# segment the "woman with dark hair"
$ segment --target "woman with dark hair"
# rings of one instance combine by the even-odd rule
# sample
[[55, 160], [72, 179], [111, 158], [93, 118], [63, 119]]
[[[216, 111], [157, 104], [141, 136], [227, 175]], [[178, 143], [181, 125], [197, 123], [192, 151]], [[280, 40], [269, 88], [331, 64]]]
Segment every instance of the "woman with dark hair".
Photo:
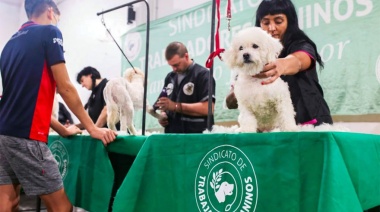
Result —
[[[297, 124], [308, 124], [319, 125], [323, 123], [333, 124], [329, 108], [323, 97], [323, 91], [319, 83], [316, 67], [317, 62], [322, 70], [323, 64], [314, 42], [299, 28], [298, 19], [295, 8], [291, 0], [263, 0], [259, 6], [256, 13], [256, 21], [255, 25], [262, 28], [275, 38], [279, 39], [284, 47], [277, 60], [266, 65], [261, 73], [255, 76], [258, 78], [269, 78], [263, 82], [263, 86], [273, 82], [280, 77], [288, 84], [291, 95], [292, 102], [296, 113], [295, 119]], [[229, 109], [237, 108], [237, 103], [232, 91], [227, 98], [226, 102]]]

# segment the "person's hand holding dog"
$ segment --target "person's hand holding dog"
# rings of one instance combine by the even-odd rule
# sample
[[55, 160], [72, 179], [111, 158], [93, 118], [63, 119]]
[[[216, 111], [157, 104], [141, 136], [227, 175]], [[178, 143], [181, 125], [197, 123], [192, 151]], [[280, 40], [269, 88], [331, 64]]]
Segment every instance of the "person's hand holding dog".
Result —
[[301, 71], [309, 69], [313, 64], [311, 59], [310, 56], [303, 52], [296, 52], [292, 54], [291, 54], [284, 58], [279, 58], [277, 59], [273, 62], [269, 63], [264, 66], [263, 71], [253, 77], [260, 78], [270, 78], [262, 82], [263, 86], [264, 85], [272, 83], [282, 75], [293, 75]]
[[163, 111], [176, 111], [176, 105], [177, 103], [172, 101], [167, 97], [161, 97], [156, 104], [162, 112]]
[[158, 119], [159, 124], [163, 127], [167, 126], [169, 124], [167, 115], [166, 113], [162, 111], [161, 114], [161, 118]]

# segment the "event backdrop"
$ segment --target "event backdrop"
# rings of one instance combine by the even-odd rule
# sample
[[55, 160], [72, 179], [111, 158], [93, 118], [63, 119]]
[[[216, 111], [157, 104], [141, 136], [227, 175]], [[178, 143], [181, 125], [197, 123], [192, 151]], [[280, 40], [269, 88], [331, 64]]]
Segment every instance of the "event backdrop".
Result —
[[[380, 1], [374, 0], [293, 0], [298, 12], [300, 26], [316, 43], [320, 54], [325, 63], [325, 68], [318, 72], [321, 84], [324, 90], [325, 97], [333, 115], [355, 115], [380, 114], [380, 43], [377, 37], [380, 33], [378, 22], [380, 15]], [[150, 27], [147, 98], [150, 104], [154, 103], [161, 91], [166, 74], [171, 71], [171, 67], [168, 66], [164, 56], [165, 47], [172, 41], [179, 41], [186, 44], [190, 55], [197, 63], [204, 65], [210, 53], [210, 38], [214, 39], [214, 35], [211, 36], [211, 15], [212, 1], [185, 11], [151, 22]], [[227, 1], [222, 0], [220, 9], [221, 15], [220, 38], [221, 48], [227, 48], [233, 35], [242, 28], [252, 26], [255, 21], [255, 12], [261, 0], [232, 0], [232, 10], [231, 31], [227, 31], [226, 8]], [[214, 77], [216, 81], [216, 98], [215, 121], [219, 122], [232, 121], [237, 119], [238, 110], [229, 110], [223, 107], [223, 101], [230, 88], [231, 72], [217, 57], [214, 62]], [[146, 25], [144, 24], [129, 31], [122, 38], [122, 46], [128, 58], [135, 67], [145, 68]], [[147, 115], [146, 123], [147, 129], [158, 127], [157, 121]], [[136, 126], [141, 126], [141, 112], [136, 114], [135, 119]], [[122, 61], [122, 72], [130, 66], [123, 56]]]

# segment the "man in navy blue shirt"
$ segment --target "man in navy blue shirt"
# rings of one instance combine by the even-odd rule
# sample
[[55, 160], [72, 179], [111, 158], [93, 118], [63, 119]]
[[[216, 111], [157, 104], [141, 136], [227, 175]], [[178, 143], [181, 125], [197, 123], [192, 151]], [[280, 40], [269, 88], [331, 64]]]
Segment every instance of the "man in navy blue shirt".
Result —
[[79, 96], [68, 75], [63, 54], [63, 40], [60, 30], [55, 26], [58, 22], [60, 13], [55, 3], [51, 0], [25, 0], [25, 10], [29, 20], [11, 38], [3, 49], [0, 59], [0, 64], [3, 86], [3, 92], [0, 106], [0, 211], [17, 211], [21, 185], [27, 195], [38, 195], [43, 201], [48, 211], [72, 211], [73, 207], [66, 196], [57, 164], [46, 144], [48, 138], [49, 126], [55, 128], [58, 121], [51, 122], [52, 105], [56, 88], [58, 92], [71, 110], [78, 118], [93, 138], [101, 140], [106, 145], [115, 139], [116, 133], [108, 129], [96, 127], [82, 106]]

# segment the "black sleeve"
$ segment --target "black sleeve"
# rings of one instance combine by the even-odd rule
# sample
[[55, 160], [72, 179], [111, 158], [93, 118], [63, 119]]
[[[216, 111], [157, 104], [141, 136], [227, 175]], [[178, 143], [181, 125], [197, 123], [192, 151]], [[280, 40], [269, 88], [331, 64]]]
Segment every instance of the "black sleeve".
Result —
[[[209, 84], [210, 80], [209, 74], [211, 73], [207, 70], [200, 72], [197, 79], [198, 86], [196, 87], [201, 88], [196, 91], [199, 97], [199, 101], [202, 102], [207, 101], [209, 98]], [[213, 81], [212, 90], [212, 101], [215, 102], [215, 81], [213, 77], [212, 78], [212, 83]]]
[[65, 124], [67, 119], [68, 121], [69, 119], [69, 123], [72, 124], [73, 124], [73, 120], [70, 113], [64, 105], [63, 103], [59, 102], [59, 122], [63, 124]]
[[301, 41], [293, 42], [290, 46], [289, 48], [288, 55], [299, 51], [306, 52], [304, 53], [308, 54], [312, 61], [312, 65], [309, 68], [309, 69], [314, 68], [315, 63], [317, 56], [316, 57], [316, 52], [312, 45], [308, 42], [303, 40]]

